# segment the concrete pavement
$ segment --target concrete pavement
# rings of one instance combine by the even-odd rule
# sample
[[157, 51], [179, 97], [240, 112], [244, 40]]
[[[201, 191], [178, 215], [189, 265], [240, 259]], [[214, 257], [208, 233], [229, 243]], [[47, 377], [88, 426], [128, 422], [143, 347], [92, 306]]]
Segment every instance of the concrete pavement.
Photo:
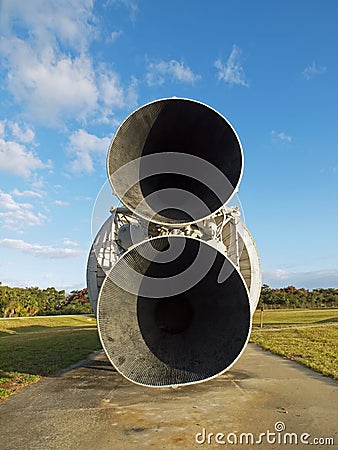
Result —
[[[183, 387], [158, 389], [142, 387], [128, 382], [113, 369], [101, 351], [97, 353], [76, 367], [27, 387], [0, 404], [0, 450], [37, 450], [62, 449], [101, 450], [151, 448], [157, 449], [194, 448], [216, 448], [229, 447], [271, 449], [309, 448], [305, 442], [318, 448], [338, 448], [337, 423], [337, 383], [294, 362], [271, 354], [250, 343], [241, 358], [229, 372], [206, 383]], [[318, 446], [314, 443], [333, 438], [336, 444], [332, 445], [330, 440]]]

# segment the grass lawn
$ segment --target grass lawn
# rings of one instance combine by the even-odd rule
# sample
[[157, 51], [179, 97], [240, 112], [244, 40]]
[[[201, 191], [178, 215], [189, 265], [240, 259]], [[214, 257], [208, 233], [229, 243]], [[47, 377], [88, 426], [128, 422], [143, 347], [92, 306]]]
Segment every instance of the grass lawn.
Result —
[[288, 358], [288, 359], [295, 360], [315, 370], [338, 380], [338, 353], [337, 349], [338, 337], [338, 309], [327, 309], [325, 310], [268, 310], [264, 311], [264, 316], [263, 328], [259, 328], [259, 321], [260, 311], [255, 312], [253, 323], [253, 330], [251, 336], [250, 341], [256, 343], [265, 349]]
[[[98, 336], [95, 318], [86, 316], [55, 316], [53, 317], [37, 317], [13, 319], [0, 319], [0, 400], [4, 399], [22, 387], [84, 358], [91, 352], [101, 348]], [[264, 310], [264, 328], [259, 327], [259, 311], [255, 313], [253, 329], [250, 340], [268, 350], [301, 363], [328, 376], [338, 379], [337, 349], [338, 335], [338, 309], [328, 309], [324, 310]]]
[[87, 356], [91, 352], [101, 348], [96, 326], [96, 321], [94, 317], [82, 316], [57, 316], [53, 317], [38, 317], [11, 319], [0, 319], [0, 401], [20, 388], [62, 368], [65, 368]]
[[[263, 317], [264, 328], [296, 326], [332, 324], [333, 323], [338, 322], [338, 309], [275, 309], [273, 310], [264, 310]], [[258, 326], [260, 322], [260, 311], [258, 310], [254, 313], [253, 322], [253, 326], [254, 328]]]

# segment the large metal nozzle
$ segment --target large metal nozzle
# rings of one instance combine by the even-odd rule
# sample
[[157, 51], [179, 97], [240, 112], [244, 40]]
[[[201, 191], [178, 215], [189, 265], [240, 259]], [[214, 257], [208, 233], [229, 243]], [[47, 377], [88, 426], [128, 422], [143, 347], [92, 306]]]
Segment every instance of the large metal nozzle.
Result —
[[[100, 291], [98, 305], [98, 327], [102, 343], [108, 357], [117, 370], [128, 379], [139, 384], [156, 387], [195, 383], [207, 380], [227, 370], [239, 357], [246, 345], [251, 330], [251, 316], [249, 294], [242, 276], [229, 259], [214, 247], [203, 241], [191, 237], [181, 236], [154, 237], [130, 248], [114, 265], [105, 280]], [[222, 271], [224, 281], [220, 284], [217, 279]]]
[[228, 121], [216, 111], [204, 104], [192, 100], [172, 98], [153, 102], [141, 107], [128, 116], [118, 129], [108, 151], [107, 168], [110, 182], [116, 194], [125, 205], [143, 218], [162, 224], [186, 224], [196, 222], [213, 214], [229, 201], [235, 192], [242, 176], [243, 156], [241, 145], [238, 136]]

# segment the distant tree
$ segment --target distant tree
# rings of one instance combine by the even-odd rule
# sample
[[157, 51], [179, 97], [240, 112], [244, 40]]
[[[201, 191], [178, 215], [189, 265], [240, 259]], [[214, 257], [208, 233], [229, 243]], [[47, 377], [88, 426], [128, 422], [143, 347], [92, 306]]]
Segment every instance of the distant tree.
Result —
[[311, 308], [334, 307], [338, 307], [338, 289], [331, 288], [327, 289], [322, 288], [314, 289], [312, 291], [302, 288], [298, 289], [293, 286], [288, 286], [284, 288], [270, 288], [267, 284], [263, 284], [261, 291], [259, 306], [263, 304], [268, 308]]
[[[58, 290], [54, 287], [49, 287], [45, 289], [41, 289], [37, 287], [22, 288], [5, 286], [0, 282], [0, 317], [12, 317], [61, 314], [72, 314], [91, 313], [93, 312], [89, 301], [87, 289], [73, 290], [67, 296], [64, 290]], [[293, 286], [288, 286], [284, 288], [270, 288], [267, 284], [263, 284], [260, 297], [259, 306], [263, 305], [267, 308], [309, 308], [338, 307], [338, 289], [332, 288], [326, 289], [322, 288], [314, 289], [312, 291], [302, 288], [298, 289]]]

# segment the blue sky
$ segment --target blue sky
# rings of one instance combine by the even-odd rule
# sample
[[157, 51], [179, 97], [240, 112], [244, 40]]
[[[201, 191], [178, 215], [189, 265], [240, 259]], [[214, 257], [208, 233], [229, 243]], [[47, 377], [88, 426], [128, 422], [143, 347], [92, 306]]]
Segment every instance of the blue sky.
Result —
[[[91, 217], [96, 197], [106, 181], [105, 160], [108, 146], [120, 122], [137, 107], [155, 99], [176, 96], [199, 100], [216, 109], [232, 123], [242, 142], [245, 159], [244, 173], [239, 192], [247, 226], [253, 235], [260, 253], [263, 271], [263, 281], [274, 288], [293, 284], [299, 287], [338, 287], [337, 195], [338, 188], [338, 3], [334, 0], [288, 0], [281, 2], [267, 0], [163, 1], [111, 0], [96, 2], [89, 0], [32, 0], [28, 2], [1, 0], [0, 5], [1, 103], [0, 120], [0, 281], [11, 286], [52, 286], [68, 290], [84, 287], [87, 255], [91, 244]], [[100, 206], [102, 216], [109, 215], [109, 194]]]

